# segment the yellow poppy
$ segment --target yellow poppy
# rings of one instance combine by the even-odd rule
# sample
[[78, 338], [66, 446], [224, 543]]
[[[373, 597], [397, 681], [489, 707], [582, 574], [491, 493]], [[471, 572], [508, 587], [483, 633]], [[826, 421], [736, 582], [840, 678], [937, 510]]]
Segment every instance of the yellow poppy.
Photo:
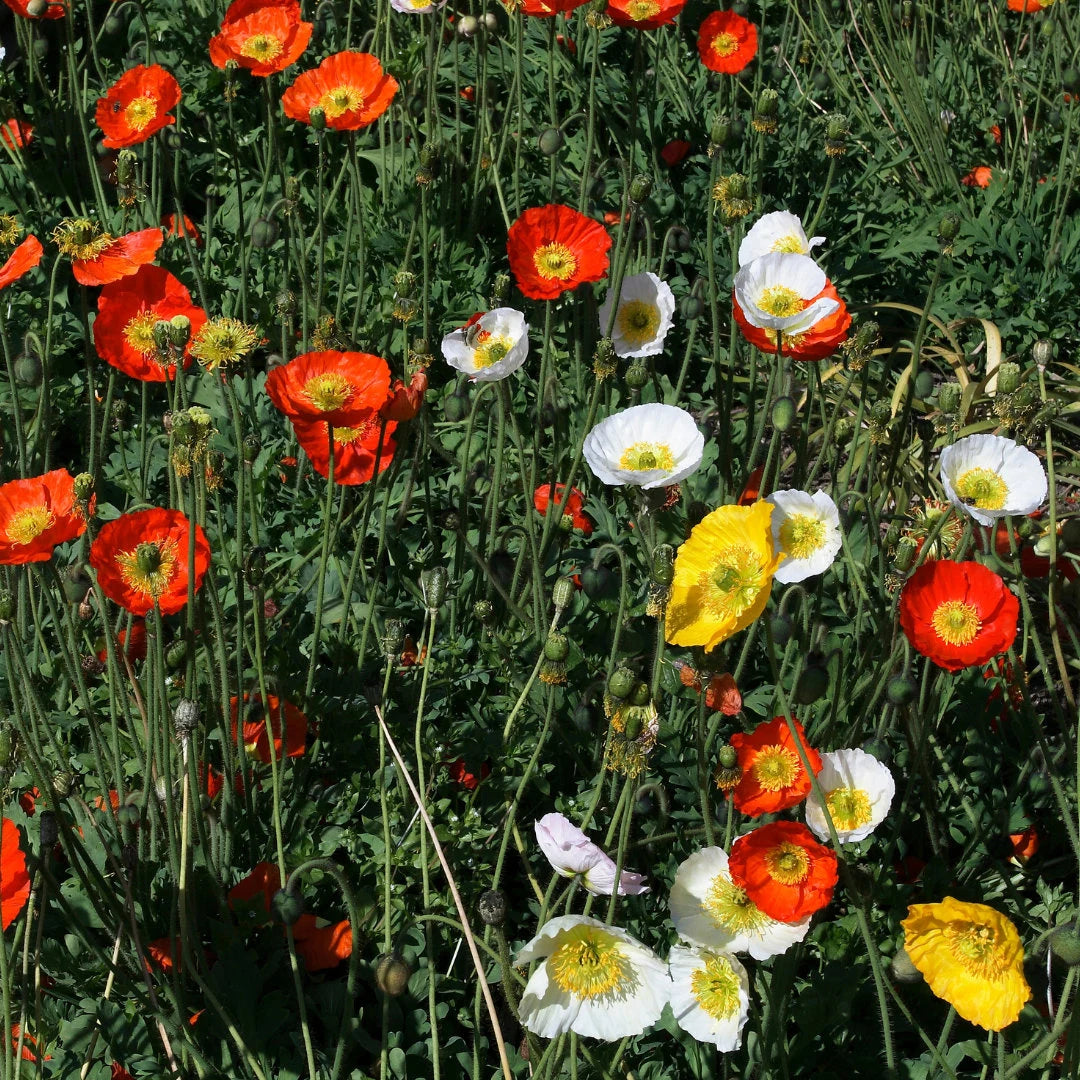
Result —
[[913, 964], [923, 975], [935, 995], [950, 1003], [961, 1017], [988, 1030], [1000, 1030], [1015, 1021], [1031, 993], [1023, 972], [1023, 948], [1016, 928], [1010, 920], [991, 907], [946, 897], [941, 903], [909, 905], [909, 915], [901, 924], [905, 931], [905, 948]]
[[679, 549], [674, 568], [674, 577], [666, 618], [667, 641], [671, 644], [688, 646], [699, 645], [709, 651], [750, 624], [762, 613], [767, 601], [773, 576], [783, 556], [775, 549], [770, 524], [774, 506], [764, 500], [749, 506], [724, 506], [707, 515], [694, 529]]

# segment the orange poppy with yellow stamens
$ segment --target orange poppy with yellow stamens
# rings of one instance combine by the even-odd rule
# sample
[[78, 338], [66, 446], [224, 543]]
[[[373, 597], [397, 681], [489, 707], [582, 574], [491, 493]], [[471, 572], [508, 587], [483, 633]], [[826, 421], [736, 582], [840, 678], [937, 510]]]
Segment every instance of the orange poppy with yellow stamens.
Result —
[[164, 238], [161, 228], [145, 229], [116, 238], [105, 232], [90, 219], [65, 219], [53, 230], [52, 239], [62, 254], [71, 258], [73, 275], [80, 284], [87, 286], [105, 285], [136, 273], [140, 266], [153, 262]]
[[167, 113], [181, 100], [181, 89], [176, 79], [160, 65], [138, 65], [124, 73], [97, 102], [95, 121], [104, 134], [103, 145], [109, 148], [127, 147], [144, 142], [158, 131], [175, 122], [175, 118]]
[[33, 235], [28, 235], [15, 249], [7, 260], [0, 268], [0, 289], [4, 288], [23, 276], [39, 264], [43, 253], [43, 247], [39, 240]]
[[685, 6], [686, 0], [609, 0], [606, 12], [616, 25], [643, 30], [648, 30], [671, 24]]
[[73, 477], [63, 468], [37, 477], [11, 481], [0, 486], [0, 565], [14, 565], [48, 561], [57, 544], [75, 539], [85, 531], [86, 523], [75, 503]]
[[734, 74], [743, 70], [756, 55], [758, 35], [756, 26], [733, 11], [717, 11], [706, 17], [699, 30], [698, 49], [701, 60], [709, 70], [727, 74]]
[[[852, 320], [845, 303], [829, 280], [819, 294], [811, 299], [807, 304], [823, 298], [835, 300], [839, 306], [836, 310], [822, 318], [806, 331], [792, 335], [783, 334], [782, 345], [783, 355], [804, 361], [821, 360], [833, 355], [842, 343], [847, 339]], [[763, 352], [776, 354], [777, 350], [777, 331], [756, 326], [748, 321], [736, 298], [733, 294], [733, 315], [745, 339]]]
[[[355, 427], [334, 427], [334, 483], [353, 487], [365, 483], [374, 477], [376, 455], [379, 459], [379, 472], [385, 471], [393, 459], [397, 444], [391, 437], [398, 423], [386, 420], [381, 450], [379, 448], [379, 436], [383, 421], [375, 412], [369, 419]], [[298, 441], [318, 473], [326, 479], [329, 475], [329, 447], [326, 422], [307, 422], [294, 420], [293, 425]]]
[[512, 224], [508, 232], [507, 249], [511, 271], [521, 292], [531, 299], [550, 300], [585, 283], [601, 280], [608, 271], [611, 237], [600, 223], [566, 206], [550, 204], [528, 209]]
[[589, 0], [521, 0], [521, 14], [543, 17], [550, 17], [562, 13], [570, 12], [583, 5]]
[[274, 368], [267, 377], [266, 389], [275, 406], [295, 423], [319, 421], [343, 428], [361, 427], [368, 423], [385, 402], [390, 388], [389, 365], [381, 357], [359, 352], [319, 351], [302, 354], [284, 365]]
[[209, 43], [210, 58], [216, 67], [225, 68], [230, 59], [257, 76], [264, 77], [282, 71], [296, 61], [309, 45], [314, 24], [302, 21], [299, 0], [236, 0], [228, 7], [219, 32]]
[[[251, 695], [245, 694], [243, 700], [243, 717], [240, 721], [240, 698], [232, 697], [230, 701], [232, 716], [232, 739], [236, 741], [238, 724], [242, 722], [242, 736], [245, 747], [250, 754], [265, 764], [271, 763], [271, 732], [273, 736], [273, 752], [276, 758], [302, 756], [305, 752], [308, 721], [303, 712], [292, 704], [268, 693], [266, 708], [259, 694]], [[282, 714], [284, 714], [284, 739], [282, 733]]]
[[377, 58], [367, 53], [345, 51], [327, 57], [318, 68], [302, 73], [285, 92], [282, 101], [286, 115], [293, 119], [310, 124], [310, 112], [316, 107], [322, 110], [327, 127], [336, 130], [357, 130], [372, 123], [385, 112], [398, 89], [398, 82], [384, 71]]
[[734, 804], [737, 810], [752, 817], [776, 812], [798, 804], [811, 792], [811, 781], [797, 750], [800, 745], [815, 775], [822, 769], [822, 763], [818, 753], [807, 745], [802, 727], [796, 720], [794, 724], [798, 737], [797, 743], [784, 717], [777, 717], [771, 721], [759, 724], [749, 735], [738, 731], [730, 737], [730, 744], [737, 753], [741, 776], [733, 791]]

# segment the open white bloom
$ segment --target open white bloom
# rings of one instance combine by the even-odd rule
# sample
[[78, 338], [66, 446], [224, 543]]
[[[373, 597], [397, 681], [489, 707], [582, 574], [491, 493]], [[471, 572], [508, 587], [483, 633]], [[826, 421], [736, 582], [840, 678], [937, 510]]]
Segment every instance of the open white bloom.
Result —
[[[556, 873], [564, 877], [580, 876], [585, 889], [593, 895], [611, 895], [615, 885], [616, 863], [563, 815], [558, 813], [549, 813], [535, 823], [535, 834], [538, 843]], [[618, 890], [619, 895], [635, 895], [648, 892], [649, 888], [642, 884], [645, 876], [624, 870], [620, 876]]]
[[471, 376], [473, 381], [498, 381], [517, 370], [527, 358], [529, 349], [528, 331], [529, 327], [522, 312], [506, 307], [490, 310], [477, 320], [445, 336], [441, 345], [443, 356], [451, 366]]
[[[895, 791], [895, 784], [890, 770], [873, 756], [859, 749], [843, 749], [821, 755], [822, 768], [817, 778], [840, 843], [854, 843], [867, 837], [887, 816]], [[829, 839], [829, 832], [822, 805], [812, 791], [805, 805], [806, 823], [818, 838], [824, 841]]]
[[587, 435], [583, 447], [584, 457], [593, 473], [606, 485], [630, 484], [649, 489], [675, 484], [691, 474], [700, 464], [704, 448], [704, 438], [690, 413], [675, 406], [652, 403], [635, 406], [614, 414], [597, 424]]
[[777, 491], [766, 498], [775, 508], [770, 523], [774, 545], [786, 555], [775, 574], [775, 580], [781, 583], [793, 583], [823, 572], [833, 563], [842, 546], [838, 509], [829, 496], [820, 490], [812, 494], [795, 489]]
[[679, 1027], [701, 1042], [713, 1043], [722, 1053], [736, 1050], [741, 1046], [743, 1028], [747, 1022], [749, 1009], [749, 982], [746, 970], [734, 956], [693, 947], [673, 946], [670, 951], [668, 961], [672, 979], [671, 1004], [673, 1015]]
[[759, 257], [774, 252], [808, 255], [814, 247], [824, 243], [825, 237], [817, 236], [807, 239], [800, 217], [787, 211], [777, 211], [764, 215], [756, 221], [741, 243], [738, 252], [739, 266], [743, 267]]
[[536, 937], [521, 949], [514, 963], [519, 966], [534, 960], [542, 960], [528, 981], [520, 1001], [520, 1023], [542, 1038], [553, 1038], [567, 1031], [607, 1041], [639, 1034], [658, 1020], [669, 998], [671, 985], [667, 966], [655, 953], [624, 930], [585, 916], [567, 915], [548, 920]]
[[[665, 338], [672, 326], [675, 304], [673, 293], [668, 285], [653, 273], [644, 273], [623, 278], [612, 335], [615, 353], [621, 357], [641, 357], [659, 354], [663, 348]], [[610, 320], [613, 294], [610, 289], [599, 311], [599, 322], [601, 333], [606, 333]]]
[[817, 323], [838, 309], [838, 301], [828, 297], [815, 298], [825, 288], [827, 279], [823, 270], [807, 255], [781, 253], [766, 254], [738, 270], [734, 282], [735, 297], [746, 319], [751, 325], [780, 332], [787, 338], [809, 331]]
[[745, 953], [760, 961], [781, 954], [805, 938], [810, 926], [810, 917], [790, 924], [774, 920], [759, 909], [741, 888], [734, 883], [728, 870], [728, 855], [721, 847], [707, 847], [690, 856], [678, 869], [669, 897], [671, 916], [680, 937], [689, 942], [722, 952]]
[[391, 7], [396, 11], [413, 14], [420, 14], [429, 13], [445, 6], [446, 0], [390, 0]]
[[1046, 498], [1048, 489], [1046, 474], [1038, 456], [1010, 439], [990, 434], [976, 434], [961, 439], [942, 450], [940, 458], [940, 477], [947, 496], [954, 505], [970, 514], [980, 524], [990, 526], [997, 519], [1007, 515], [1027, 515], [1039, 507]]

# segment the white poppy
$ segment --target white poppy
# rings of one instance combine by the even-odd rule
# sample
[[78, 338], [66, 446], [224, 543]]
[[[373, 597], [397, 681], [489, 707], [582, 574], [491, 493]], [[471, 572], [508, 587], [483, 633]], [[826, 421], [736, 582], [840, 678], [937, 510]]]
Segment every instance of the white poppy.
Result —
[[1038, 456], [1010, 439], [989, 434], [977, 434], [963, 438], [942, 450], [940, 458], [940, 477], [947, 496], [954, 505], [970, 514], [980, 524], [990, 526], [997, 519], [1007, 515], [1025, 516], [1040, 507], [1047, 495], [1048, 488], [1046, 474]]
[[543, 961], [532, 974], [521, 997], [519, 1012], [521, 1024], [542, 1038], [553, 1038], [569, 1030], [579, 1035], [609, 1041], [639, 1034], [658, 1020], [669, 998], [671, 984], [667, 966], [654, 952], [624, 930], [585, 916], [568, 915], [550, 919], [533, 939], [520, 950], [514, 963], [518, 966], [538, 959]]
[[[895, 783], [890, 770], [873, 756], [859, 749], [842, 749], [821, 755], [822, 768], [817, 778], [840, 842], [852, 843], [865, 839], [887, 816], [895, 791]], [[824, 841], [829, 839], [829, 831], [822, 805], [812, 791], [805, 805], [806, 823], [818, 838]]]
[[756, 906], [743, 889], [734, 883], [728, 870], [728, 854], [720, 847], [707, 847], [693, 854], [679, 866], [669, 897], [671, 916], [679, 937], [694, 944], [724, 952], [747, 953], [755, 959], [762, 960], [786, 952], [788, 948], [804, 939], [810, 927], [810, 916], [796, 923], [783, 923], [769, 917]]
[[433, 12], [445, 5], [446, 0], [390, 0], [391, 7], [397, 11], [412, 14], [421, 14]]
[[[621, 357], [643, 357], [662, 353], [665, 338], [672, 325], [675, 306], [674, 297], [669, 285], [650, 272], [624, 278], [621, 285], [617, 311], [611, 336], [616, 354]], [[599, 311], [599, 322], [601, 333], [606, 333], [610, 321], [613, 294], [610, 289]]]
[[469, 375], [473, 381], [498, 381], [517, 370], [524, 362], [529, 352], [528, 325], [522, 312], [509, 308], [496, 308], [443, 338], [441, 346], [444, 358], [453, 367]]
[[840, 308], [838, 301], [828, 297], [815, 298], [826, 287], [826, 273], [807, 255], [769, 252], [737, 271], [734, 282], [735, 297], [747, 321], [754, 326], [781, 332], [786, 338], [807, 332], [817, 323]]
[[[558, 813], [549, 813], [535, 823], [535, 834], [538, 843], [556, 873], [564, 877], [580, 876], [585, 889], [593, 895], [611, 895], [615, 885], [616, 863], [563, 815]], [[624, 870], [620, 875], [618, 891], [619, 895], [635, 895], [648, 892], [649, 888], [642, 884], [645, 876]]]
[[614, 414], [597, 424], [586, 437], [583, 448], [585, 459], [593, 473], [605, 484], [614, 485], [629, 484], [651, 489], [677, 483], [693, 472], [700, 464], [704, 448], [704, 437], [689, 413], [675, 406], [652, 403], [635, 406]]
[[798, 582], [825, 571], [834, 561], [842, 546], [838, 509], [829, 496], [820, 490], [812, 494], [798, 490], [781, 490], [769, 495], [766, 500], [775, 507], [770, 524], [774, 545], [786, 555], [775, 574], [775, 580], [781, 583]]
[[747, 1022], [749, 1010], [749, 980], [745, 968], [734, 956], [693, 947], [672, 946], [668, 959], [672, 980], [670, 1005], [677, 1025], [700, 1042], [713, 1043], [722, 1053], [737, 1050], [741, 1045], [743, 1028]]
[[818, 236], [808, 239], [800, 218], [796, 215], [787, 211], [777, 211], [764, 215], [758, 219], [742, 241], [738, 251], [739, 266], [743, 267], [761, 256], [775, 252], [808, 255], [814, 247], [824, 243], [825, 237]]

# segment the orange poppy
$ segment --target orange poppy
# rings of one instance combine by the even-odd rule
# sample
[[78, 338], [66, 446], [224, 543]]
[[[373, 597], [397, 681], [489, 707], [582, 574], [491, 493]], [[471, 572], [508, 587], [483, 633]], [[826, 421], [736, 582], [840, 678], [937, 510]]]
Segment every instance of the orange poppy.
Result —
[[[804, 307], [821, 298], [828, 298], [838, 301], [839, 308], [820, 320], [804, 333], [783, 337], [783, 355], [806, 361], [822, 360], [832, 355], [847, 337], [852, 320], [844, 301], [837, 293], [835, 288], [828, 280], [821, 292], [810, 300], [804, 302]], [[763, 352], [776, 354], [776, 330], [757, 327], [749, 323], [733, 293], [733, 315], [745, 339]]]
[[1035, 825], [1030, 825], [1018, 833], [1009, 834], [1010, 860], [1020, 865], [1024, 865], [1038, 851], [1040, 844], [1040, 838], [1039, 833]]
[[67, 219], [57, 226], [51, 236], [61, 252], [71, 258], [74, 277], [81, 284], [88, 286], [105, 285], [136, 273], [140, 266], [153, 262], [164, 238], [160, 228], [145, 229], [116, 238], [104, 232], [89, 219]]
[[320, 421], [344, 428], [361, 427], [373, 418], [386, 400], [390, 385], [389, 366], [381, 357], [359, 352], [320, 351], [302, 354], [286, 364], [274, 368], [267, 377], [266, 390], [275, 406], [295, 423]]
[[686, 0], [608, 0], [606, 13], [616, 25], [644, 30], [648, 30], [671, 24], [685, 6]]
[[25, 148], [31, 140], [34, 129], [34, 125], [12, 118], [0, 124], [0, 136], [8, 147], [13, 150]]
[[425, 372], [417, 371], [412, 376], [408, 386], [396, 378], [380, 411], [380, 416], [388, 420], [403, 422], [415, 418], [421, 408], [428, 385], [428, 379]]
[[572, 11], [584, 5], [589, 0], [521, 0], [521, 14], [542, 17], [550, 17], [562, 13]]
[[[397, 426], [395, 421], [385, 421], [381, 454], [378, 450], [381, 422], [378, 414], [374, 414], [360, 425], [349, 427], [334, 427], [334, 483], [353, 487], [368, 482], [374, 476], [375, 460], [378, 454], [380, 473], [388, 467], [396, 450], [396, 442], [390, 437]], [[326, 423], [321, 421], [309, 422], [294, 420], [293, 425], [297, 439], [318, 473], [326, 479], [329, 475], [329, 449]]]
[[979, 563], [936, 560], [922, 564], [904, 585], [899, 602], [899, 618], [902, 629], [916, 650], [947, 671], [955, 672], [971, 666], [981, 665], [1009, 649], [1016, 637], [1019, 603], [1000, 576]]
[[[133, 378], [146, 382], [163, 382], [175, 378], [175, 364], [165, 366], [159, 361], [154, 339], [154, 328], [157, 322], [181, 315], [190, 319], [192, 338], [208, 319], [205, 311], [193, 305], [189, 291], [176, 277], [162, 267], [149, 265], [140, 267], [134, 275], [106, 285], [98, 298], [98, 315], [93, 327], [94, 344], [99, 356], [109, 364]], [[184, 350], [184, 369], [191, 364], [190, 339]]]
[[164, 215], [161, 219], [161, 225], [166, 231], [166, 236], [190, 237], [197, 247], [201, 247], [203, 242], [200, 232], [195, 224], [188, 215], [182, 214], [179, 223], [176, 215], [171, 213]]
[[[32, 1062], [37, 1062], [37, 1057], [34, 1051], [37, 1049], [37, 1040], [28, 1032], [23, 1035], [23, 1042], [21, 1054], [21, 1059]], [[16, 1023], [11, 1026], [11, 1038], [13, 1051], [17, 1048], [21, 1029], [20, 1025]], [[43, 1060], [51, 1060], [51, 1055], [45, 1054]]]
[[[147, 650], [145, 622], [141, 619], [133, 621], [130, 634], [130, 641], [127, 630], [122, 630], [117, 633], [115, 641], [118, 651], [125, 652], [128, 660], [133, 665], [145, 659]], [[101, 662], [107, 662], [108, 650], [103, 644], [96, 655]], [[104, 639], [99, 638], [97, 642], [101, 643]]]
[[[277, 758], [302, 756], [306, 750], [306, 738], [309, 724], [306, 717], [296, 706], [273, 695], [267, 695], [271, 719], [270, 725], [274, 738], [274, 753]], [[260, 695], [244, 694], [243, 742], [248, 752], [265, 764], [271, 764], [270, 738], [267, 730], [266, 713]], [[232, 697], [230, 703], [232, 714], [232, 736], [235, 742], [239, 715], [239, 698]], [[281, 715], [283, 709], [285, 722], [284, 750], [281, 731]]]
[[776, 821], [737, 838], [732, 847], [729, 862], [729, 871], [733, 880], [765, 914], [779, 921], [789, 923], [798, 922], [829, 904], [838, 879], [836, 855], [827, 847], [818, 843], [805, 825], [796, 822]]
[[147, 942], [145, 949], [149, 961], [163, 971], [169, 971], [174, 965], [174, 955], [180, 955], [180, 943], [178, 938], [170, 938], [166, 936]]
[[4, 0], [5, 4], [16, 14], [26, 18], [57, 19], [64, 17], [65, 11], [65, 4], [56, 0], [49, 0], [48, 7], [40, 16], [34, 16], [29, 13], [28, 8], [30, 0]]
[[216, 67], [224, 68], [231, 59], [254, 75], [264, 77], [282, 71], [296, 61], [308, 46], [313, 32], [313, 24], [301, 20], [300, 3], [296, 0], [236, 0], [228, 7], [219, 32], [209, 43], [210, 58]]
[[486, 761], [481, 762], [476, 772], [470, 770], [464, 758], [459, 758], [452, 761], [445, 761], [440, 763], [446, 768], [451, 781], [470, 791], [475, 790], [481, 781], [489, 776], [491, 771], [490, 763]]
[[124, 73], [97, 102], [95, 121], [104, 134], [103, 145], [109, 148], [129, 147], [144, 142], [161, 129], [176, 122], [174, 117], [167, 113], [181, 101], [181, 89], [176, 79], [161, 66], [140, 64]]
[[398, 82], [384, 71], [378, 59], [370, 54], [347, 51], [328, 56], [316, 69], [302, 73], [285, 92], [282, 99], [285, 114], [295, 120], [310, 124], [310, 111], [317, 106], [323, 110], [326, 126], [335, 130], [357, 130], [370, 124], [385, 112], [398, 89]]
[[992, 169], [987, 166], [979, 166], [972, 170], [961, 179], [961, 183], [966, 186], [985, 188], [989, 187], [992, 179], [993, 173]]
[[[585, 495], [574, 486], [566, 497], [561, 509], [563, 527], [569, 530], [580, 530], [586, 537], [592, 534], [594, 522], [583, 511]], [[534, 492], [534, 507], [541, 516], [546, 516], [551, 503], [557, 504], [563, 500], [566, 487], [561, 483], [539, 485]]]
[[120, 1063], [113, 1061], [111, 1067], [111, 1073], [110, 1080], [133, 1080], [133, 1078], [123, 1067]]
[[74, 480], [64, 468], [37, 477], [11, 481], [0, 486], [0, 565], [15, 565], [48, 561], [56, 545], [75, 539], [85, 531], [86, 523], [75, 503]]
[[[89, 562], [97, 574], [97, 581], [108, 598], [135, 615], [144, 616], [158, 606], [162, 614], [174, 614], [186, 606], [188, 595], [188, 547], [191, 522], [179, 511], [155, 508], [124, 515], [104, 525], [91, 546]], [[199, 588], [210, 563], [210, 547], [203, 529], [195, 523], [195, 592]]]
[[518, 287], [527, 298], [543, 300], [553, 299], [585, 282], [595, 282], [604, 277], [608, 269], [611, 238], [601, 224], [564, 205], [548, 204], [526, 210], [510, 227], [507, 244], [510, 267]]
[[281, 877], [277, 866], [269, 862], [260, 862], [249, 874], [230, 889], [228, 893], [229, 907], [234, 908], [241, 908], [244, 913], [255, 917], [261, 911], [270, 912], [272, 898], [281, 888]]
[[0, 289], [4, 288], [13, 283], [39, 264], [43, 253], [43, 248], [39, 240], [34, 235], [28, 235], [16, 248], [0, 269]]
[[698, 51], [703, 64], [712, 71], [728, 74], [735, 74], [746, 68], [756, 54], [758, 38], [757, 29], [755, 25], [733, 11], [717, 11], [706, 17], [699, 30]]
[[348, 919], [332, 924], [327, 923], [310, 914], [302, 914], [292, 927], [297, 954], [302, 958], [307, 971], [327, 970], [336, 966], [351, 955], [353, 942], [350, 923]]
[[6, 930], [23, 909], [29, 896], [31, 884], [24, 853], [20, 845], [20, 833], [13, 820], [3, 817], [0, 832], [0, 930]]
[[742, 709], [742, 697], [733, 676], [729, 673], [723, 673], [712, 676], [706, 690], [706, 703], [707, 707], [726, 716], [736, 716]]
[[1013, 11], [1035, 13], [1043, 10], [1052, 4], [1053, 0], [1046, 4], [1043, 3], [1038, 0], [1008, 0], [1008, 9]]
[[774, 812], [799, 804], [811, 791], [811, 780], [802, 763], [797, 748], [800, 744], [815, 774], [822, 768], [821, 758], [806, 742], [802, 726], [796, 720], [797, 744], [784, 717], [776, 717], [772, 721], [760, 723], [750, 734], [738, 732], [731, 736], [730, 743], [737, 753], [741, 777], [733, 792], [735, 808], [751, 817]]

